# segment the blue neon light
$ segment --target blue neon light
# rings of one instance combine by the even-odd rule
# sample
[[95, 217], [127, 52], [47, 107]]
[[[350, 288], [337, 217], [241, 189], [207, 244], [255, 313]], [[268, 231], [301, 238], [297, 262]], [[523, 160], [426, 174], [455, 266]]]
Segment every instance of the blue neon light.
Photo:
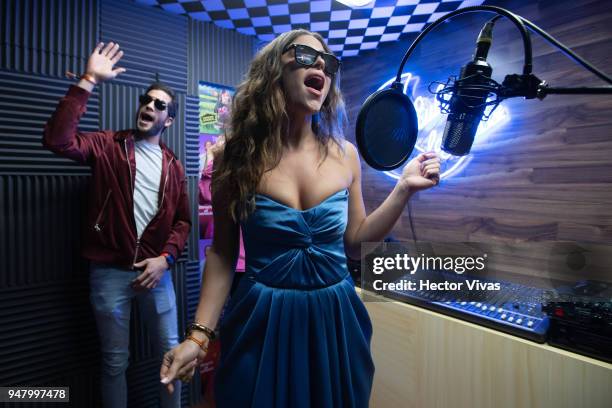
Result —
[[[416, 95], [416, 88], [420, 81], [420, 77], [409, 73], [404, 73], [401, 78], [404, 88], [404, 93], [412, 98], [419, 121], [418, 125], [419, 131], [415, 148], [419, 152], [435, 151], [441, 159], [441, 179], [449, 178], [463, 170], [472, 159], [472, 154], [464, 156], [455, 156], [441, 150], [441, 143], [447, 116], [441, 113], [438, 103], [433, 95], [429, 96]], [[494, 134], [493, 130], [498, 129], [510, 120], [509, 112], [504, 106], [500, 105], [492, 112], [488, 120], [480, 123], [473, 146], [471, 151], [477, 151], [479, 146], [488, 142]], [[396, 180], [400, 177], [402, 168], [396, 170], [383, 172]], [[378, 90], [388, 88], [396, 77], [393, 77], [380, 86]], [[438, 90], [444, 85], [439, 85]]]

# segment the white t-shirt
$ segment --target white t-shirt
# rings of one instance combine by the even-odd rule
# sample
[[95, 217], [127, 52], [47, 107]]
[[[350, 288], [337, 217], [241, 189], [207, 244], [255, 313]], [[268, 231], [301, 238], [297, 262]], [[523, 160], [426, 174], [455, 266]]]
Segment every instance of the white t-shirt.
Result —
[[144, 140], [140, 140], [135, 142], [136, 175], [135, 179], [134, 200], [134, 215], [136, 223], [137, 232], [137, 236], [140, 237], [148, 224], [158, 211], [158, 201], [162, 170], [162, 148], [157, 144], [151, 144]]

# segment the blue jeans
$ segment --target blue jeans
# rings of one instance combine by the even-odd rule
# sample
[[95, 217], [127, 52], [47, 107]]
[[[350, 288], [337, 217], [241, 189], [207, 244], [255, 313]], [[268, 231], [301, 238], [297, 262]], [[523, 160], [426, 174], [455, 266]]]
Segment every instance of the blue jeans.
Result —
[[[100, 338], [102, 358], [101, 382], [103, 406], [107, 408], [125, 408], [127, 404], [127, 385], [125, 373], [128, 365], [129, 353], [129, 333], [131, 306], [132, 299], [137, 299], [143, 320], [147, 326], [154, 341], [153, 347], [160, 360], [160, 368], [163, 354], [178, 344], [176, 299], [171, 274], [167, 270], [155, 289], [138, 292], [133, 290], [130, 285], [132, 280], [138, 276], [138, 271], [120, 269], [107, 265], [92, 263], [90, 269], [91, 300]], [[181, 385], [177, 380], [174, 393], [170, 395], [160, 386], [161, 408], [180, 408]]]

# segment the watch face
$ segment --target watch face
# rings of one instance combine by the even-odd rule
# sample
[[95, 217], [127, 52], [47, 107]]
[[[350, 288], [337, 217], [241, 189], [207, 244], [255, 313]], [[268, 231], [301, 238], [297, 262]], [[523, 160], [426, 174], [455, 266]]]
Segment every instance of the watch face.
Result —
[[173, 266], [174, 264], [174, 257], [173, 259], [172, 255], [167, 255], [165, 258], [167, 263], [168, 263], [169, 266]]

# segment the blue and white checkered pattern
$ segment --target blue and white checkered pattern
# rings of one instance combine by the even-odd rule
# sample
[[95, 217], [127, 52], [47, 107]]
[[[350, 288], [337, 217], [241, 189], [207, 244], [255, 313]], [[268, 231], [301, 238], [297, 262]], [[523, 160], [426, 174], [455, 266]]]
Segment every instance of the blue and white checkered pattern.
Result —
[[278, 35], [291, 29], [302, 28], [320, 33], [335, 53], [343, 58], [358, 55], [361, 50], [375, 49], [382, 42], [395, 41], [412, 33], [420, 32], [425, 26], [447, 13], [463, 7], [483, 4], [485, 0], [376, 0], [363, 7], [351, 8], [334, 0], [321, 0], [317, 1], [295, 0], [282, 1], [274, 0], [206, 0], [202, 1], [182, 0], [135, 0], [139, 3], [156, 6], [173, 13], [189, 15], [193, 19], [212, 22], [221, 27], [235, 30], [244, 34], [256, 36], [263, 41], [270, 41]]

